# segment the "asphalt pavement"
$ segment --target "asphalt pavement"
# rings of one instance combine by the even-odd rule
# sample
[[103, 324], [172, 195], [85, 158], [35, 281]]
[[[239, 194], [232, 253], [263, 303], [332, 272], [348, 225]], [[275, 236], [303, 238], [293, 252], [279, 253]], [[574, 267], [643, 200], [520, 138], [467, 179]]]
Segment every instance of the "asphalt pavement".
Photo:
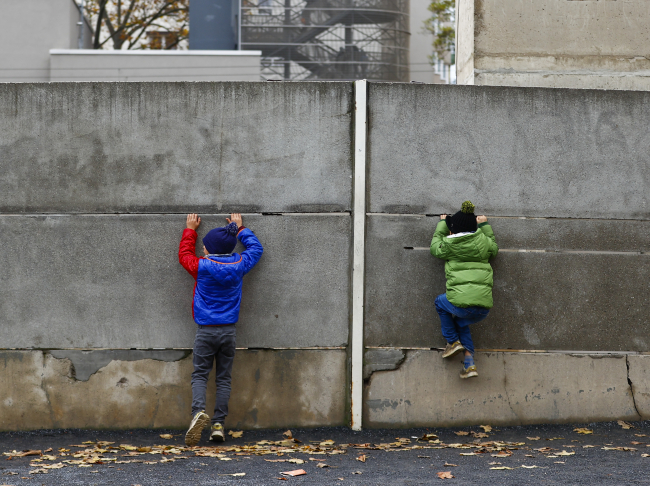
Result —
[[[473, 484], [519, 485], [524, 484], [549, 485], [650, 484], [650, 422], [632, 422], [629, 429], [625, 423], [605, 423], [500, 427], [490, 425], [452, 429], [430, 428], [352, 431], [346, 428], [292, 429], [290, 434], [285, 430], [266, 430], [244, 431], [238, 439], [229, 435], [227, 442], [218, 446], [208, 441], [207, 430], [197, 448], [185, 448], [183, 430], [48, 430], [0, 433], [0, 450], [3, 454], [0, 467], [0, 485], [221, 485], [342, 484], [362, 485]], [[303, 469], [305, 474], [293, 476], [284, 473]], [[454, 477], [442, 480], [437, 473]]]

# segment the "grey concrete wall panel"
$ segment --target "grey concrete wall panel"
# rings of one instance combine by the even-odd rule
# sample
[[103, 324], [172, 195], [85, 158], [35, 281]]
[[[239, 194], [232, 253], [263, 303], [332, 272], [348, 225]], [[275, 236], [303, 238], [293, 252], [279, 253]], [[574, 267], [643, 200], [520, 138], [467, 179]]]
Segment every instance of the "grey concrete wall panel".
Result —
[[444, 360], [438, 351], [408, 351], [406, 359], [396, 371], [375, 372], [365, 388], [364, 426], [373, 428], [390, 427], [443, 427], [476, 425], [488, 423], [492, 425], [509, 425], [543, 423], [567, 423], [618, 420], [640, 420], [628, 380], [625, 356], [576, 356], [540, 353], [477, 353], [476, 357], [479, 379], [463, 380], [459, 378], [461, 363], [457, 360]]
[[312, 212], [349, 210], [351, 198], [351, 135], [352, 83], [81, 83], [0, 85], [0, 212], [68, 212], [91, 213], [114, 212]]
[[650, 150], [650, 93], [646, 92], [393, 84], [384, 83], [369, 85], [369, 212], [438, 214], [458, 210], [463, 200], [472, 199], [480, 213], [503, 216], [536, 216], [590, 218], [650, 219], [648, 154]]
[[[185, 215], [97, 215], [51, 216], [0, 216], [0, 287], [0, 348], [192, 348], [195, 328], [191, 314], [193, 279], [177, 262], [178, 243], [185, 225]], [[346, 214], [329, 215], [244, 216], [244, 221], [258, 236], [265, 248], [262, 260], [245, 278], [242, 308], [238, 330], [238, 347], [277, 347], [338, 346], [347, 344], [349, 314], [348, 299], [349, 289], [350, 217]], [[210, 229], [225, 222], [225, 216], [204, 216], [199, 233], [200, 238]]]
[[[586, 250], [578, 253], [553, 252], [539, 253], [502, 252], [491, 261], [494, 271], [494, 307], [486, 320], [471, 327], [476, 348], [487, 349], [589, 350], [596, 351], [650, 351], [650, 339], [646, 338], [650, 314], [650, 256], [633, 253], [590, 252], [589, 239], [581, 244], [578, 237], [567, 240], [571, 250]], [[444, 347], [434, 303], [435, 296], [445, 292], [444, 262], [433, 258], [427, 250], [407, 250], [403, 247], [427, 247], [438, 219], [423, 217], [372, 216], [368, 218], [367, 232], [366, 263], [365, 344], [371, 346], [419, 347]], [[522, 226], [521, 234], [527, 234], [529, 220], [511, 220], [502, 228], [514, 236], [518, 231], [516, 221]], [[541, 232], [538, 246], [551, 248], [561, 239]], [[495, 219], [493, 228], [499, 244], [502, 219]], [[566, 222], [569, 227], [576, 222]]]
[[[0, 430], [23, 430], [65, 428], [186, 428], [190, 420], [192, 356], [174, 360], [143, 359], [140, 351], [123, 350], [118, 359], [111, 360], [83, 381], [75, 379], [75, 367], [72, 359], [58, 358], [46, 351], [6, 351], [0, 351], [0, 385], [3, 395], [0, 405]], [[341, 426], [347, 423], [345, 390], [346, 374], [346, 352], [342, 350], [238, 351], [235, 357], [229, 415], [225, 427], [250, 428], [273, 428], [303, 426]], [[215, 391], [214, 376], [208, 382], [208, 409], [213, 409]], [[93, 350], [89, 360], [100, 361], [105, 353]]]

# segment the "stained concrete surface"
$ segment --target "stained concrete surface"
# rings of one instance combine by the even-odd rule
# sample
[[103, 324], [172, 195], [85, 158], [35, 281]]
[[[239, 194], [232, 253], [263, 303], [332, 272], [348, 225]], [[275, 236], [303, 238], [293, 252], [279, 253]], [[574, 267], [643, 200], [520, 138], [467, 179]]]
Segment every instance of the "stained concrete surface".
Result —
[[[178, 246], [185, 223], [185, 215], [113, 215], [51, 216], [0, 216], [0, 285], [4, 288], [0, 300], [0, 348], [192, 348], [195, 329], [191, 309], [194, 280], [178, 263]], [[269, 216], [244, 215], [244, 223], [256, 233], [266, 250], [259, 263], [245, 278], [237, 342], [238, 347], [344, 346], [348, 337], [348, 319], [350, 216], [344, 213], [334, 214]], [[203, 215], [199, 238], [216, 226], [225, 224], [225, 215]], [[196, 251], [202, 255], [200, 239]]]
[[646, 155], [650, 149], [650, 138], [645, 128], [650, 122], [650, 93], [629, 91], [566, 90], [556, 89], [423, 85], [381, 83], [369, 85], [369, 139], [368, 212], [436, 214], [457, 210], [464, 199], [470, 199], [486, 214], [506, 216], [526, 216], [592, 218], [650, 219], [647, 186], [650, 174]]
[[[87, 428], [120, 429], [138, 427], [187, 427], [191, 412], [191, 388], [192, 356], [169, 362], [156, 359], [112, 360], [94, 373], [85, 381], [75, 380], [72, 360], [56, 358], [52, 352], [32, 351], [1, 351], [0, 356], [0, 388], [5, 391], [0, 402], [0, 430], [27, 430], [49, 428]], [[343, 425], [347, 422], [345, 387], [346, 377], [346, 350], [313, 350], [259, 351], [237, 350], [233, 368], [232, 391], [229, 416], [225, 424], [230, 427], [244, 428]], [[209, 379], [207, 408], [210, 413], [214, 405], [214, 372]], [[131, 358], [139, 356], [136, 350]]]
[[[650, 255], [612, 254], [605, 250], [625, 251], [646, 249], [647, 241], [647, 222], [639, 222], [631, 229], [627, 222], [601, 222], [561, 220], [528, 220], [497, 218], [490, 221], [501, 249], [549, 249], [547, 253], [500, 252], [491, 262], [494, 270], [494, 306], [486, 320], [472, 326], [475, 347], [485, 349], [508, 349], [619, 351], [650, 351], [646, 330], [650, 317]], [[371, 346], [416, 347], [444, 347], [439, 320], [434, 304], [435, 296], [445, 292], [444, 262], [431, 256], [427, 249], [438, 217], [407, 217], [370, 215], [367, 226], [365, 344]], [[630, 244], [619, 243], [630, 233]], [[562, 253], [566, 250], [576, 250], [584, 253]], [[591, 228], [593, 233], [581, 238]]]
[[351, 202], [351, 149], [352, 83], [286, 83], [222, 82], [218, 83], [97, 83], [3, 84], [0, 88], [0, 212], [92, 213], [115, 212], [252, 212], [275, 211], [308, 212], [349, 210]]
[[[433, 428], [363, 430], [357, 433], [346, 428], [291, 429], [294, 436], [304, 444], [332, 440], [337, 444], [368, 444], [370, 448], [364, 449], [349, 448], [345, 454], [327, 456], [298, 454], [251, 456], [226, 453], [230, 461], [184, 453], [186, 459], [160, 464], [160, 455], [143, 455], [151, 464], [137, 463], [108, 465], [98, 464], [86, 468], [70, 467], [52, 470], [46, 475], [29, 474], [32, 456], [4, 461], [0, 467], [1, 481], [15, 486], [32, 484], [67, 485], [107, 484], [111, 485], [140, 484], [144, 486], [164, 484], [199, 485], [232, 484], [277, 485], [282, 471], [304, 468], [307, 475], [287, 479], [302, 484], [332, 485], [336, 484], [373, 485], [398, 484], [439, 484], [436, 472], [449, 471], [456, 477], [449, 483], [462, 485], [493, 484], [505, 485], [538, 484], [562, 485], [571, 484], [647, 484], [648, 457], [643, 457], [650, 433], [650, 422], [632, 422], [633, 429], [624, 430], [615, 422], [603, 423], [578, 423], [570, 425], [541, 425], [517, 427], [493, 427], [488, 437], [477, 441], [498, 441], [524, 444], [513, 446], [512, 456], [496, 458], [487, 453], [470, 456], [459, 455], [471, 451], [452, 448], [407, 450], [399, 452], [373, 451], [374, 444], [391, 443], [398, 437], [408, 439], [412, 445], [426, 433], [436, 433], [444, 444], [474, 444], [474, 437], [457, 436], [456, 432], [483, 432], [478, 427], [459, 429]], [[0, 452], [28, 449], [80, 450], [70, 445], [91, 441], [103, 441], [139, 446], [182, 445], [182, 430], [153, 430], [100, 431], [94, 430], [50, 430], [16, 433], [0, 433]], [[226, 442], [226, 446], [240, 446], [264, 440], [277, 441], [284, 439], [285, 429], [257, 431], [245, 431], [243, 437]], [[567, 456], [546, 455], [534, 450], [545, 447], [574, 454]], [[269, 460], [302, 459], [304, 464], [267, 462]], [[580, 427], [594, 431], [591, 435], [580, 435], [573, 430]], [[331, 467], [321, 468], [309, 457], [324, 460]], [[160, 433], [173, 433], [174, 439], [160, 439]], [[624, 447], [635, 450], [624, 451], [606, 450], [612, 447]], [[200, 446], [209, 445], [205, 433]], [[494, 466], [513, 468], [508, 470], [494, 470]], [[241, 477], [226, 476], [234, 473], [246, 473]], [[366, 456], [365, 463], [355, 459], [362, 455]]]
[[548, 422], [567, 423], [582, 421], [635, 420], [642, 418], [635, 407], [633, 393], [628, 381], [626, 356], [577, 356], [541, 353], [476, 353], [475, 360], [479, 373], [478, 379], [460, 379], [461, 360], [457, 358], [443, 360], [439, 351], [408, 350], [405, 360], [396, 371], [379, 371], [374, 373], [364, 390], [364, 427], [446, 427], [484, 424], [503, 425], [544, 423]]

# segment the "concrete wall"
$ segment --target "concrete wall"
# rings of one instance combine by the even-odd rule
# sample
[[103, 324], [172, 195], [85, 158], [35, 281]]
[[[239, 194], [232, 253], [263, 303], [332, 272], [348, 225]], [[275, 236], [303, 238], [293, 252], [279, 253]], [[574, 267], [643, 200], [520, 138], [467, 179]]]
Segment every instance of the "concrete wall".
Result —
[[[0, 17], [0, 39], [2, 39], [2, 50], [0, 50], [0, 82], [46, 82], [50, 80], [50, 49], [70, 49], [78, 47], [79, 28], [76, 24], [79, 20], [79, 11], [73, 0], [21, 0], [2, 2], [3, 13]], [[84, 25], [86, 48], [90, 47], [91, 36], [89, 25]]]
[[[0, 428], [79, 427], [185, 427], [188, 417], [193, 325], [190, 308], [193, 279], [177, 264], [177, 247], [187, 211], [203, 214], [200, 235], [222, 222], [229, 211], [239, 211], [264, 244], [265, 256], [245, 280], [229, 427], [331, 426], [348, 424], [351, 292], [354, 93], [351, 83], [64, 83], [0, 85], [0, 380]], [[650, 418], [648, 367], [650, 310], [650, 179], [649, 94], [636, 92], [393, 84], [370, 84], [366, 199], [364, 409], [364, 427], [445, 426], [478, 423], [506, 424]], [[493, 226], [501, 251], [492, 263], [495, 272], [494, 307], [486, 321], [473, 327], [480, 378], [467, 382], [458, 378], [460, 363], [440, 359], [441, 337], [433, 300], [445, 287], [442, 265], [426, 251], [440, 213], [455, 212], [464, 199], [471, 199]], [[101, 410], [87, 411], [82, 400], [89, 396], [103, 396]]]
[[50, 53], [50, 81], [226, 81], [259, 81], [261, 74], [261, 51], [154, 51], [88, 50], [70, 50], [52, 49]]
[[650, 66], [649, 55], [650, 28], [647, 19], [650, 14], [650, 4], [644, 0], [609, 1], [550, 0], [457, 0], [459, 10], [457, 27], [458, 33], [458, 83], [463, 84], [645, 90], [650, 90]]

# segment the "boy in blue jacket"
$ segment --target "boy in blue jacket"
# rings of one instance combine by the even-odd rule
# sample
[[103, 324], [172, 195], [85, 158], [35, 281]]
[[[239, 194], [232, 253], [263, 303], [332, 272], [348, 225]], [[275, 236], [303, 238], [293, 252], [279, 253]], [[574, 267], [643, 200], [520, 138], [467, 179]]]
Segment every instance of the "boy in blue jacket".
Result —
[[[236, 330], [235, 325], [238, 320], [241, 301], [243, 276], [250, 271], [259, 260], [263, 252], [262, 246], [252, 231], [243, 226], [241, 214], [233, 213], [227, 220], [228, 226], [212, 229], [203, 239], [205, 257], [197, 257], [195, 253], [197, 233], [201, 220], [197, 214], [188, 214], [179, 249], [179, 263], [196, 279], [192, 309], [194, 319], [198, 326], [193, 349], [192, 397], [192, 420], [185, 437], [185, 444], [192, 447], [199, 442], [203, 428], [212, 422], [210, 440], [220, 442], [225, 440], [223, 424], [228, 412], [228, 404], [231, 388], [231, 374], [235, 351]], [[205, 413], [207, 381], [213, 365], [216, 360], [216, 402], [212, 419]], [[233, 253], [238, 238], [246, 248], [241, 255]]]

